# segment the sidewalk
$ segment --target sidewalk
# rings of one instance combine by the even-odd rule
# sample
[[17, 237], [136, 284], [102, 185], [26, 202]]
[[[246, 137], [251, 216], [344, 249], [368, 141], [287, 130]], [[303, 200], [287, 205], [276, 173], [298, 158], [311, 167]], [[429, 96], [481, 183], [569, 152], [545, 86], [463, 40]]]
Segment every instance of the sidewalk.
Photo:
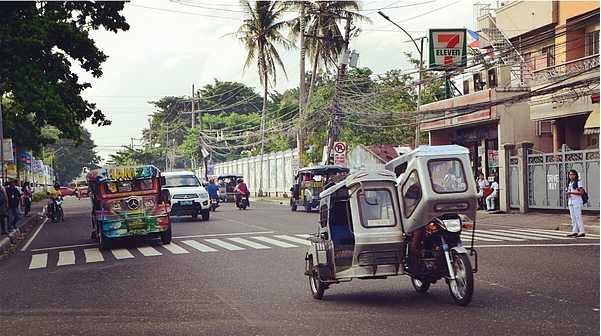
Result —
[[32, 204], [31, 210], [27, 218], [22, 215], [17, 223], [17, 229], [12, 231], [7, 235], [0, 235], [0, 259], [9, 254], [15, 250], [18, 242], [26, 238], [31, 230], [40, 223], [42, 219], [41, 214], [45, 202], [41, 201], [36, 203]]
[[[571, 232], [571, 222], [569, 214], [566, 209], [565, 213], [560, 212], [552, 213], [530, 212], [525, 214], [517, 213], [490, 213], [481, 210], [477, 212], [476, 225], [480, 224], [506, 226], [520, 227], [562, 231]], [[600, 224], [599, 215], [583, 214], [583, 219], [585, 226], [586, 233], [599, 234], [600, 230]], [[289, 204], [289, 198], [260, 198], [256, 197], [250, 201], [266, 202], [285, 205]]]

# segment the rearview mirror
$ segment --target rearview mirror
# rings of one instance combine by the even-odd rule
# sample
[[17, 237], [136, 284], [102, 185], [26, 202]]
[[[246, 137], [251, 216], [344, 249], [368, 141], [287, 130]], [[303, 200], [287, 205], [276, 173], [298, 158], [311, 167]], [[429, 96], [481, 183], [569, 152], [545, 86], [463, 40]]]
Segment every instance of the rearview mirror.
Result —
[[166, 185], [166, 180], [165, 176], [160, 176], [159, 178], [159, 182], [161, 186]]

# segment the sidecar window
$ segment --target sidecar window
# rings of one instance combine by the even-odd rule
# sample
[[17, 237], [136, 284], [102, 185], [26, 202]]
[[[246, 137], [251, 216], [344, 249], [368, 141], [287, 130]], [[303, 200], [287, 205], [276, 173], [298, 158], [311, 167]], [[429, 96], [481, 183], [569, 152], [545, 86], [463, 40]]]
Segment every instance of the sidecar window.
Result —
[[403, 199], [402, 199], [404, 210], [404, 215], [406, 218], [410, 217], [419, 203], [422, 197], [422, 192], [417, 171], [413, 170], [405, 182], [402, 187], [402, 191]]
[[381, 189], [377, 190], [365, 190], [358, 195], [360, 207], [361, 221], [362, 225], [367, 228], [395, 226], [396, 222], [394, 214], [394, 210], [392, 196], [389, 190], [385, 189]]
[[465, 192], [467, 189], [466, 179], [461, 161], [457, 159], [437, 159], [428, 161], [428, 167], [433, 190], [438, 193], [456, 193]]

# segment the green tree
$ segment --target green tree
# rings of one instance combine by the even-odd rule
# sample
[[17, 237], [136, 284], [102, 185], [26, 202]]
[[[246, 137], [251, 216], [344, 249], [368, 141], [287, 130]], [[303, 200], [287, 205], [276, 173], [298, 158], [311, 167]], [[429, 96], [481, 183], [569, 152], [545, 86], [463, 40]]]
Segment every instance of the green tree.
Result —
[[101, 110], [91, 103], [81, 97], [82, 91], [92, 85], [85, 82], [80, 82], [79, 77], [71, 70], [74, 62], [94, 77], [102, 76], [101, 65], [107, 58], [90, 37], [90, 31], [102, 28], [116, 33], [120, 30], [128, 30], [129, 26], [120, 12], [123, 8], [123, 2], [60, 2], [48, 1], [32, 2], [0, 2], [0, 97], [8, 95], [16, 104], [4, 114], [8, 125], [18, 125], [15, 133], [27, 128], [28, 147], [39, 150], [39, 144], [45, 142], [41, 135], [41, 129], [47, 125], [52, 125], [60, 130], [64, 138], [77, 139], [82, 135], [81, 123], [90, 118], [93, 124], [107, 126], [110, 122]]
[[202, 110], [206, 110], [208, 114], [225, 113], [230, 113], [234, 112], [243, 114], [247, 114], [259, 111], [262, 101], [262, 97], [255, 92], [252, 88], [238, 82], [220, 81], [214, 78], [214, 83], [206, 85], [198, 91], [200, 99], [200, 104], [196, 108]]
[[63, 184], [67, 184], [80, 175], [84, 167], [91, 169], [97, 168], [100, 158], [95, 150], [96, 145], [94, 143], [89, 132], [84, 128], [80, 128], [81, 139], [77, 141], [63, 138], [45, 148], [44, 152], [51, 157], [52, 164], [55, 170], [59, 183]]

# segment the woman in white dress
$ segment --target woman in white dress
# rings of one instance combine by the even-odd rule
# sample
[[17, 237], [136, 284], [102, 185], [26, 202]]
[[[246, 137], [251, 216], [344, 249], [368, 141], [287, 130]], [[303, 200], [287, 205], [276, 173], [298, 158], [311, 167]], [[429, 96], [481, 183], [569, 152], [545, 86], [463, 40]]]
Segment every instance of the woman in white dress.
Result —
[[566, 195], [568, 198], [568, 206], [569, 208], [572, 226], [572, 233], [567, 235], [569, 237], [585, 237], [585, 231], [583, 222], [582, 218], [582, 214], [583, 198], [582, 200], [583, 188], [581, 182], [580, 182], [578, 173], [574, 170], [570, 170], [568, 174], [569, 181], [566, 190]]

